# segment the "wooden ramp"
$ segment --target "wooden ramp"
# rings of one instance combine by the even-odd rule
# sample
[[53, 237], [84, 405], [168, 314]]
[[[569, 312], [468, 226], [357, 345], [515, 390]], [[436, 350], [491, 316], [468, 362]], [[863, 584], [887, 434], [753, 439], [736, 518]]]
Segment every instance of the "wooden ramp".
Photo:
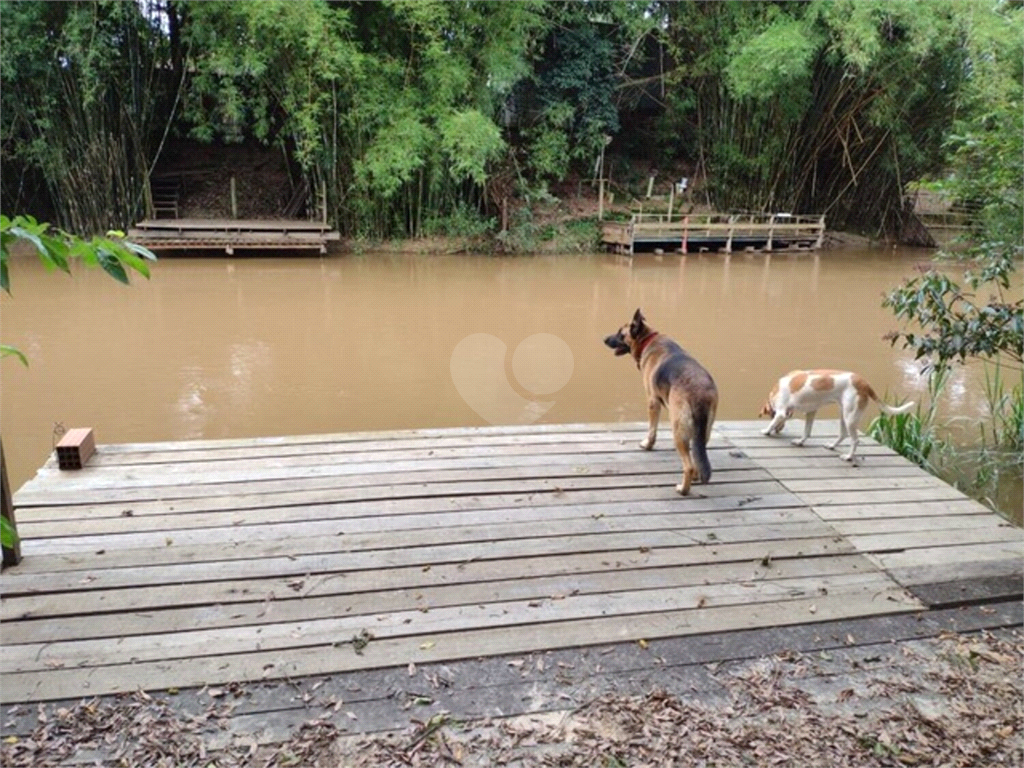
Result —
[[304, 220], [283, 219], [267, 220], [213, 219], [175, 219], [152, 219], [138, 222], [128, 233], [128, 239], [154, 251], [200, 251], [207, 250], [222, 251], [228, 254], [253, 250], [314, 250], [326, 254], [327, 242], [339, 240], [340, 235], [326, 224]]
[[641, 424], [545, 425], [100, 446], [84, 470], [62, 473], [52, 459], [14, 497], [25, 560], [0, 576], [2, 636], [0, 702], [8, 703], [74, 699], [124, 691], [197, 688], [215, 684], [283, 679], [611, 643], [771, 628], [903, 613], [1020, 594], [1022, 531], [890, 451], [864, 440], [860, 466], [850, 466], [822, 447], [831, 424], [804, 449], [759, 435], [760, 423], [717, 424], [711, 450], [714, 478], [685, 499], [673, 493], [680, 461], [665, 438], [652, 453], [638, 450]]

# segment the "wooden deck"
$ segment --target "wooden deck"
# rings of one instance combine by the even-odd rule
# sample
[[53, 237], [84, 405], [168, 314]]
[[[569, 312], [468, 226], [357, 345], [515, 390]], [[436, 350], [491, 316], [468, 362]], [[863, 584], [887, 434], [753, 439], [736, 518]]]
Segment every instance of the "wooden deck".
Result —
[[822, 447], [828, 424], [806, 449], [761, 436], [753, 422], [717, 424], [711, 450], [714, 479], [686, 499], [674, 495], [679, 458], [665, 442], [648, 454], [637, 449], [642, 424], [551, 425], [101, 446], [83, 471], [59, 471], [53, 459], [14, 496], [25, 560], [0, 576], [2, 703], [62, 700], [141, 689], [154, 690], [310, 676], [621, 642], [790, 626], [885, 615], [1020, 595], [1022, 531], [890, 451], [865, 440], [862, 464], [853, 468]]
[[192, 251], [215, 250], [230, 254], [252, 250], [314, 250], [326, 254], [327, 242], [339, 240], [340, 234], [325, 224], [303, 220], [284, 219], [270, 220], [209, 219], [175, 219], [152, 219], [138, 222], [128, 233], [129, 239], [154, 251]]
[[669, 216], [664, 214], [634, 214], [629, 222], [603, 222], [602, 227], [602, 241], [605, 246], [618, 253], [634, 254], [637, 249], [677, 251], [684, 254], [711, 251], [731, 252], [748, 249], [768, 251], [817, 249], [821, 247], [825, 231], [825, 217], [782, 214], [732, 214], [710, 213]]

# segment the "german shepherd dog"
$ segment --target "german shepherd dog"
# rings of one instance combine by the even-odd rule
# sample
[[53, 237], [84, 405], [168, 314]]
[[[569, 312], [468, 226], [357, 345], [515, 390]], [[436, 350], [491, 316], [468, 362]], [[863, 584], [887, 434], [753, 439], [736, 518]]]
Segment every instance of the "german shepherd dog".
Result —
[[677, 493], [688, 495], [692, 481], [709, 482], [712, 470], [706, 449], [717, 409], [718, 395], [716, 385], [707, 370], [669, 338], [655, 331], [647, 325], [641, 310], [637, 309], [630, 323], [604, 339], [604, 344], [614, 350], [617, 356], [631, 354], [642, 376], [648, 400], [649, 432], [639, 446], [644, 450], [651, 450], [655, 443], [661, 408], [668, 407], [674, 442], [682, 461], [682, 482], [676, 486]]

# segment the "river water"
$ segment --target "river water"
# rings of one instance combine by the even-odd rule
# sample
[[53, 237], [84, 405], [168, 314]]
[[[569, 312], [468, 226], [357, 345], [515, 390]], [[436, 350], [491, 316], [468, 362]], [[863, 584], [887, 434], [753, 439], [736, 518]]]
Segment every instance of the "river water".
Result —
[[[641, 306], [651, 326], [673, 337], [712, 372], [720, 390], [719, 420], [754, 420], [774, 379], [795, 367], [856, 369], [889, 401], [923, 397], [926, 385], [911, 354], [881, 339], [897, 325], [880, 297], [931, 257], [928, 251], [844, 248], [815, 254], [639, 255], [630, 259], [608, 255], [515, 257], [352, 255], [306, 258], [164, 258], [152, 266], [152, 278], [124, 287], [97, 270], [77, 268], [72, 276], [47, 273], [33, 257], [15, 257], [11, 263], [12, 296], [2, 296], [2, 338], [27, 354], [29, 368], [7, 358], [2, 365], [2, 433], [12, 485], [16, 490], [47, 459], [60, 427], [93, 427], [98, 443], [177, 440], [533, 422], [597, 422], [646, 419], [642, 385], [630, 358], [615, 358], [601, 342]], [[944, 413], [977, 421], [987, 412], [981, 372], [970, 368], [956, 370], [943, 404]], [[823, 419], [837, 418], [833, 407], [818, 414]], [[870, 407], [863, 426], [878, 412]]]

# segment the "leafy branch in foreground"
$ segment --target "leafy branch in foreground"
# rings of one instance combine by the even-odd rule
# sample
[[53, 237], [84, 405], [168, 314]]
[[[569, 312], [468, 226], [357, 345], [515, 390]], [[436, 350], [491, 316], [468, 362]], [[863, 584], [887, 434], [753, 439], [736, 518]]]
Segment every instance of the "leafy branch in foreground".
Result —
[[[12, 219], [0, 213], [0, 288], [11, 295], [9, 269], [10, 249], [17, 242], [27, 243], [34, 249], [41, 263], [50, 271], [58, 269], [70, 274], [70, 263], [76, 259], [89, 266], [98, 266], [115, 279], [124, 284], [129, 284], [129, 269], [149, 279], [150, 274], [147, 262], [156, 260], [156, 256], [146, 248], [126, 240], [123, 231], [110, 231], [106, 235], [83, 239], [58, 229], [52, 229], [48, 223], [40, 222], [30, 216], [16, 216]], [[0, 357], [14, 356], [27, 366], [27, 360], [23, 353], [10, 345], [0, 345]]]
[[[885, 336], [894, 344], [901, 339], [904, 346], [914, 348], [917, 359], [928, 357], [932, 366], [941, 368], [954, 361], [965, 362], [969, 358], [1007, 358], [1021, 364], [1024, 341], [1024, 300], [1010, 301], [1004, 293], [1009, 290], [1020, 248], [997, 243], [978, 247], [975, 253], [984, 255], [964, 270], [963, 282], [957, 282], [939, 270], [932, 269], [889, 293], [883, 300], [883, 306], [891, 309], [897, 318], [920, 327], [918, 333], [912, 330], [894, 331]], [[985, 286], [991, 292], [986, 300], [978, 295]]]
[[[42, 264], [50, 271], [58, 269], [70, 274], [70, 263], [76, 259], [89, 266], [98, 266], [119, 282], [129, 285], [129, 269], [148, 278], [150, 274], [147, 262], [156, 260], [156, 256], [148, 249], [126, 240], [123, 232], [111, 231], [104, 237], [95, 236], [90, 239], [83, 239], [58, 229], [52, 229], [48, 223], [40, 222], [30, 216], [16, 216], [12, 219], [0, 213], [0, 288], [11, 294], [9, 269], [10, 249], [17, 242], [27, 243], [34, 249]], [[15, 527], [6, 517], [0, 517], [0, 545], [10, 550], [17, 544], [18, 536]], [[22, 352], [13, 346], [0, 343], [0, 357], [15, 356], [27, 367], [29, 361]]]

